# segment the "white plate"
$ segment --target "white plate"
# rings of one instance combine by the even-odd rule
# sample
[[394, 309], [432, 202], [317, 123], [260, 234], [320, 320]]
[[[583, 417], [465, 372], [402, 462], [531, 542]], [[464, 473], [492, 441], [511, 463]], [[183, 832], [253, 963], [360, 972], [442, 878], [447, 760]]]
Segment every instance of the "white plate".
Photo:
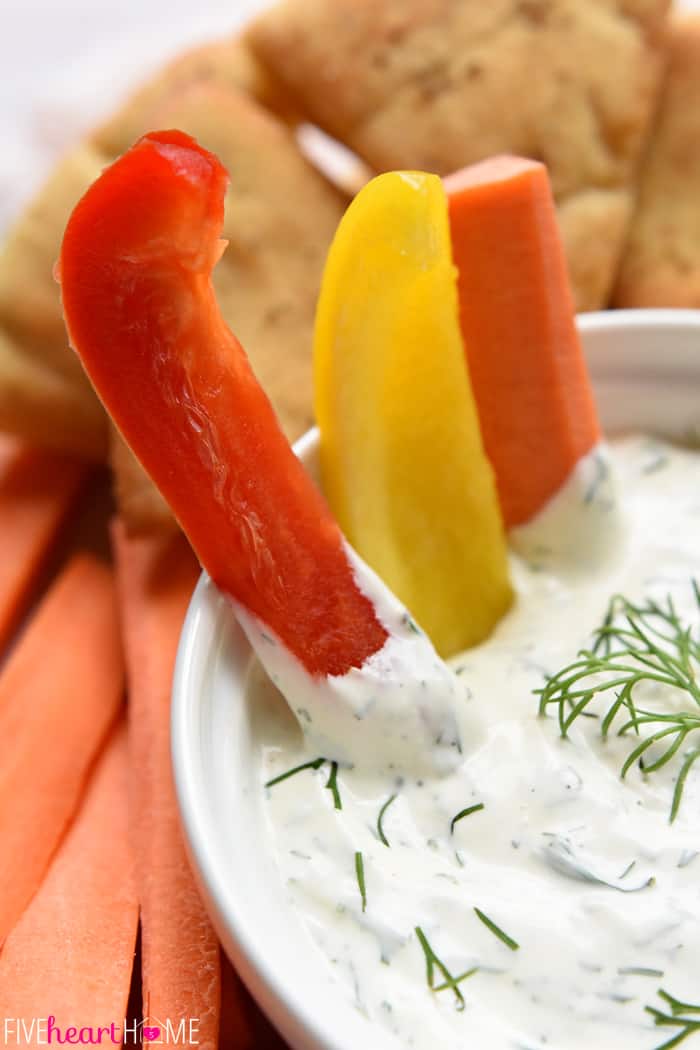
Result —
[[[352, 1007], [289, 901], [268, 846], [254, 719], [243, 691], [252, 653], [227, 603], [204, 575], [194, 594], [181, 639], [173, 689], [172, 742], [175, 782], [190, 856], [213, 921], [228, 954], [251, 991], [294, 1050], [387, 1050], [398, 1045], [392, 1036], [375, 1028]], [[609, 434], [634, 427], [683, 440], [700, 438], [700, 311], [649, 310], [587, 314], [578, 319], [603, 424]], [[314, 463], [316, 432], [309, 432], [295, 447], [306, 464]]]

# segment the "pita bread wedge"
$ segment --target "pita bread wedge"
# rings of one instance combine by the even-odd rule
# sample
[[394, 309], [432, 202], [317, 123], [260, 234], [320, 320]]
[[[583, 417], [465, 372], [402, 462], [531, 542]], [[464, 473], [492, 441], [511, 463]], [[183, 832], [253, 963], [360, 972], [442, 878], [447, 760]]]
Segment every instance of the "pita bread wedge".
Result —
[[105, 158], [89, 147], [81, 146], [64, 158], [10, 231], [0, 253], [0, 321], [19, 340], [34, 347], [33, 355], [45, 365], [68, 377], [82, 377], [82, 369], [76, 356], [66, 352], [67, 343], [60, 302], [60, 296], [53, 270], [65, 224], [76, 201], [104, 167]]
[[[578, 308], [590, 309], [604, 306], [610, 291], [631, 206], [635, 170], [655, 107], [663, 65], [666, 0], [407, 0], [287, 0], [259, 17], [246, 34], [255, 55], [287, 85], [311, 119], [358, 153], [375, 170], [418, 168], [445, 174], [496, 153], [517, 153], [546, 162], [557, 199]], [[590, 220], [590, 236], [582, 233]]]
[[24, 438], [32, 444], [50, 448], [86, 459], [104, 460], [107, 450], [107, 424], [104, 411], [83, 376], [77, 383], [57, 369], [46, 366], [37, 355], [28, 354], [26, 345], [17, 344], [11, 335], [0, 327], [0, 429]]
[[0, 429], [18, 433], [30, 441], [92, 459], [103, 459], [107, 449], [107, 429], [105, 417], [75, 355], [69, 350], [62, 315], [59, 289], [52, 273], [64, 227], [74, 203], [104, 167], [105, 159], [90, 147], [81, 146], [64, 159], [12, 229], [0, 253]]
[[177, 57], [135, 91], [116, 112], [93, 132], [91, 139], [96, 148], [111, 157], [116, 157], [127, 149], [148, 129], [147, 116], [174, 93], [193, 84], [205, 84], [240, 91], [249, 95], [273, 112], [291, 121], [294, 116], [286, 92], [254, 57], [245, 43], [237, 36], [194, 48]]
[[638, 202], [616, 287], [615, 304], [622, 307], [700, 307], [700, 16], [674, 19], [671, 35], [669, 67], [659, 114], [641, 173]]
[[113, 481], [114, 493], [121, 517], [128, 531], [140, 533], [149, 532], [165, 533], [175, 531], [178, 527], [167, 504], [140, 464], [115, 428], [110, 427], [110, 462], [113, 472]]

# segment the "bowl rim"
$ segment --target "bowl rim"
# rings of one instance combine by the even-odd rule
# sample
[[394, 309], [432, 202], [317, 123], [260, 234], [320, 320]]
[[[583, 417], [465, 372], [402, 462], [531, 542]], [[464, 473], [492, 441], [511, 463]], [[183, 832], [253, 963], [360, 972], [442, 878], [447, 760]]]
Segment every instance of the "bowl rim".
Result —
[[[204, 632], [215, 622], [212, 598], [217, 592], [204, 572], [196, 587], [183, 625], [173, 679], [171, 718], [171, 748], [174, 783], [186, 847], [194, 873], [218, 933], [230, 954], [234, 954], [237, 970], [263, 1009], [293, 1046], [305, 1050], [350, 1050], [352, 1045], [320, 1019], [321, 1011], [303, 1002], [287, 1000], [283, 982], [254, 939], [249, 936], [237, 910], [236, 893], [217, 866], [215, 852], [209, 846], [197, 780], [197, 758], [190, 736], [192, 705], [197, 702], [190, 694], [189, 683], [194, 665], [201, 655], [198, 651]], [[583, 336], [617, 337], [620, 333], [634, 334], [693, 333], [698, 337], [698, 359], [700, 363], [700, 310], [649, 309], [639, 310], [602, 311], [577, 316], [577, 325]], [[318, 430], [312, 427], [294, 444], [295, 453], [304, 459], [314, 448], [318, 439]]]

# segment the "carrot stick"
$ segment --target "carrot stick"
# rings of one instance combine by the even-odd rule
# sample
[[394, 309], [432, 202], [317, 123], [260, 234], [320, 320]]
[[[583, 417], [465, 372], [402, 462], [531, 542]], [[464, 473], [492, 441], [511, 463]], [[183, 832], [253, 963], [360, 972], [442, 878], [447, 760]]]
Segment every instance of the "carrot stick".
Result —
[[51, 858], [78, 803], [92, 762], [119, 708], [123, 693], [123, 673], [114, 590], [110, 571], [90, 555], [75, 556], [50, 589], [9, 658], [0, 679], [0, 946], [7, 936], [41, 882]]
[[467, 168], [446, 179], [454, 260], [458, 270], [461, 327], [486, 450], [494, 468], [506, 526], [527, 522], [556, 493], [581, 457], [599, 441], [600, 431], [590, 385], [574, 321], [574, 307], [547, 172], [541, 163], [502, 155]]
[[[103, 1045], [119, 1044], [130, 984], [138, 920], [138, 907], [128, 828], [127, 778], [128, 768], [126, 729], [124, 722], [114, 730], [91, 778], [76, 818], [62, 842], [37, 893], [6, 940], [0, 959], [0, 1014], [5, 1020], [5, 1038], [13, 1042], [19, 1036], [23, 1045], [36, 1046], [59, 1042], [57, 1028], [64, 1040], [71, 1025], [84, 1033], [81, 1042], [98, 1042], [98, 1028], [106, 1029], [99, 1041]], [[53, 1016], [52, 1031], [43, 1031], [36, 1019]]]
[[171, 684], [177, 645], [182, 624], [199, 568], [183, 537], [128, 536], [119, 522], [112, 532], [116, 554], [129, 687], [129, 730], [131, 769], [131, 805], [133, 840], [141, 912], [143, 1005], [145, 1017], [170, 1020], [175, 1025], [198, 1018], [196, 1039], [201, 1050], [217, 1049], [220, 1002], [220, 968], [218, 943], [199, 896], [186, 857], [179, 822], [171, 770], [169, 729]]
[[14, 631], [32, 593], [53, 542], [78, 492], [86, 469], [76, 461], [31, 448], [12, 437], [1, 435], [0, 440], [0, 589], [0, 650]]
[[222, 995], [221, 1022], [219, 1037], [219, 1050], [288, 1050], [287, 1044], [271, 1023], [244, 986], [222, 948], [221, 953], [221, 991]]
[[273, 1041], [273, 1037], [267, 1038], [267, 1024], [256, 1005], [242, 984], [240, 979], [222, 948], [220, 952], [221, 972], [221, 1009], [218, 1050], [255, 1050], [277, 1050], [278, 1044]]

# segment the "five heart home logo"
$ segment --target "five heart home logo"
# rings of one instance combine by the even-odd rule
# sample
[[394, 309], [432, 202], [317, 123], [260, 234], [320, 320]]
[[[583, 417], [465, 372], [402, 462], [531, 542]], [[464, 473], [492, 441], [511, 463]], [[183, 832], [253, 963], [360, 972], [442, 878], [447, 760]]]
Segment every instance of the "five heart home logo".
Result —
[[148, 1016], [138, 1021], [127, 1019], [122, 1022], [113, 1021], [106, 1025], [82, 1025], [75, 1023], [59, 1023], [55, 1015], [51, 1014], [43, 1017], [0, 1017], [0, 1046], [40, 1047], [45, 1046], [109, 1046], [124, 1047], [141, 1045], [151, 1047], [160, 1045], [175, 1046], [199, 1046], [199, 1018], [189, 1018], [176, 1021], [169, 1019], [162, 1020]]

